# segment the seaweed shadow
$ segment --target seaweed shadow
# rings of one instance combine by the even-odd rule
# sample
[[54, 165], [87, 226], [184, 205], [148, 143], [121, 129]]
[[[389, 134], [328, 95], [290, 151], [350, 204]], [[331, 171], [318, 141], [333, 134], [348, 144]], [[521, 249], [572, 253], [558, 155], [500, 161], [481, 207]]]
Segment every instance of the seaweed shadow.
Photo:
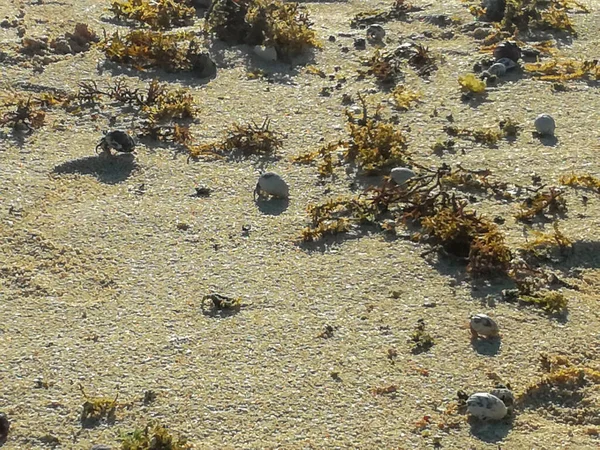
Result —
[[109, 157], [102, 155], [98, 155], [85, 157], [65, 162], [54, 167], [52, 173], [57, 175], [68, 174], [91, 175], [96, 177], [99, 181], [109, 184], [116, 184], [126, 180], [138, 166], [132, 154], [119, 154]]

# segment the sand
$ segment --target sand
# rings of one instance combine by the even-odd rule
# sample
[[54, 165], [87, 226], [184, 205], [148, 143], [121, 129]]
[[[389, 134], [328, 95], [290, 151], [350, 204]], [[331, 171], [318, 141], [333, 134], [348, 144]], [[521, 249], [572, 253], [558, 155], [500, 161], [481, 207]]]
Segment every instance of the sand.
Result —
[[[425, 80], [403, 66], [404, 85], [424, 93], [420, 102], [405, 113], [394, 111], [374, 79], [356, 80], [356, 70], [373, 49], [355, 50], [352, 40], [365, 34], [348, 26], [355, 13], [390, 2], [355, 0], [344, 2], [304, 2], [324, 48], [294, 65], [259, 61], [248, 47], [216, 43], [210, 50], [218, 65], [217, 77], [209, 81], [160, 71], [139, 72], [109, 63], [97, 48], [79, 54], [55, 57], [47, 65], [16, 53], [22, 44], [15, 28], [0, 28], [0, 48], [7, 56], [0, 64], [3, 95], [15, 91], [29, 95], [32, 85], [77, 92], [79, 81], [93, 79], [103, 84], [119, 75], [142, 88], [153, 78], [192, 90], [201, 114], [191, 130], [198, 144], [218, 139], [232, 122], [272, 120], [272, 127], [286, 135], [277, 159], [261, 166], [256, 159], [195, 161], [170, 146], [139, 143], [133, 160], [121, 155], [111, 160], [97, 156], [94, 149], [114, 114], [117, 127], [128, 128], [134, 118], [133, 110], [110, 104], [73, 114], [56, 107], [47, 112], [45, 125], [24, 136], [4, 127], [0, 147], [0, 409], [12, 423], [5, 449], [88, 449], [95, 443], [119, 448], [122, 436], [155, 420], [200, 449], [416, 448], [475, 449], [589, 449], [598, 447], [600, 397], [597, 383], [537, 403], [530, 402], [500, 423], [473, 423], [457, 405], [457, 391], [486, 392], [499, 380], [510, 383], [517, 396], [546, 373], [539, 361], [542, 353], [567, 355], [574, 365], [599, 370], [600, 200], [595, 193], [570, 190], [565, 194], [569, 209], [559, 226], [574, 243], [573, 251], [552, 266], [579, 289], [562, 289], [569, 302], [567, 315], [553, 317], [536, 308], [501, 301], [500, 290], [512, 286], [499, 280], [472, 280], [460, 263], [435, 253], [420, 256], [431, 247], [371, 230], [314, 247], [298, 245], [301, 231], [308, 224], [307, 205], [332, 196], [352, 193], [353, 174], [340, 169], [335, 180], [320, 181], [315, 167], [293, 164], [290, 158], [346, 136], [342, 93], [366, 92], [370, 103], [385, 102], [386, 114], [397, 114], [416, 161], [431, 168], [445, 163], [490, 171], [499, 179], [528, 185], [534, 172], [550, 185], [557, 185], [559, 176], [575, 171], [598, 175], [600, 93], [596, 82], [572, 81], [567, 92], [554, 93], [550, 83], [521, 75], [488, 90], [487, 100], [477, 105], [462, 103], [456, 77], [471, 70], [481, 44], [460, 29], [474, 19], [461, 2], [412, 2], [425, 8], [409, 22], [395, 21], [385, 24], [388, 49], [412, 34], [434, 33], [421, 41], [439, 57], [439, 69]], [[0, 5], [0, 17], [15, 17], [21, 7], [27, 36], [58, 36], [83, 21], [101, 35], [119, 27], [105, 20], [107, 2], [98, 0], [6, 1]], [[502, 139], [496, 148], [457, 139], [457, 152], [436, 156], [431, 150], [451, 112], [457, 125], [472, 127], [494, 126], [509, 115], [525, 127], [514, 143]], [[598, 58], [600, 3], [584, 1], [592, 12], [571, 14], [579, 36], [558, 42], [561, 55]], [[481, 197], [471, 206], [488, 217], [504, 216], [502, 229], [511, 245], [522, 245], [531, 231], [513, 218], [518, 204]], [[251, 197], [261, 167], [282, 174], [290, 186], [290, 203], [255, 203]], [[80, 419], [85, 396], [119, 398], [115, 420], [84, 428]], [[473, 313], [487, 313], [500, 323], [502, 337], [498, 342], [472, 344], [467, 323]], [[204, 314], [202, 298], [210, 292], [242, 298], [242, 308], [233, 314]], [[533, 119], [544, 111], [557, 119], [557, 142], [549, 145], [533, 135]], [[338, 65], [349, 81], [329, 96], [320, 95], [321, 88], [337, 84], [305, 71], [304, 63], [313, 64], [330, 75]], [[429, 352], [412, 354], [409, 337], [421, 318], [436, 342]], [[443, 29], [416, 19], [443, 12], [461, 23]], [[246, 73], [257, 66], [272, 74], [274, 82], [247, 79]], [[192, 195], [200, 184], [214, 190], [206, 199]], [[155, 401], [143, 402], [147, 390], [156, 393]]]

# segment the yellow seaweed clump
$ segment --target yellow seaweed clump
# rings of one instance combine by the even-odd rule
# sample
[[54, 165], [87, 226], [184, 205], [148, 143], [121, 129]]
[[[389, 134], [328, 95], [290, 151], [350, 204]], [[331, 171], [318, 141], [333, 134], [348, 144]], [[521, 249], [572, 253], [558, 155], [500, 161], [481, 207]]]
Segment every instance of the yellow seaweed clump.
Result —
[[186, 450], [192, 448], [184, 438], [175, 438], [166, 427], [159, 424], [148, 424], [143, 431], [138, 429], [125, 436], [121, 445], [121, 450]]
[[117, 19], [123, 18], [136, 21], [147, 24], [151, 29], [164, 30], [179, 27], [192, 25], [195, 17], [195, 9], [189, 5], [187, 0], [113, 0], [110, 9], [115, 15]]
[[321, 46], [307, 14], [303, 12], [297, 3], [287, 3], [277, 0], [273, 1], [263, 0], [214, 0], [213, 5], [206, 19], [206, 25], [207, 29], [221, 39], [230, 42], [252, 45], [274, 46], [279, 56], [286, 58], [295, 56], [310, 48], [320, 48]]
[[155, 67], [161, 68], [169, 72], [190, 71], [202, 71], [203, 54], [198, 51], [200, 44], [192, 33], [182, 32], [170, 34], [149, 30], [134, 30], [124, 35], [115, 32], [110, 37], [106, 37], [99, 43], [99, 47], [104, 51], [107, 58], [112, 61], [130, 65], [139, 70]]
[[479, 94], [485, 92], [486, 86], [485, 82], [479, 79], [473, 74], [469, 72], [469, 74], [462, 75], [458, 77], [458, 82], [464, 92]]

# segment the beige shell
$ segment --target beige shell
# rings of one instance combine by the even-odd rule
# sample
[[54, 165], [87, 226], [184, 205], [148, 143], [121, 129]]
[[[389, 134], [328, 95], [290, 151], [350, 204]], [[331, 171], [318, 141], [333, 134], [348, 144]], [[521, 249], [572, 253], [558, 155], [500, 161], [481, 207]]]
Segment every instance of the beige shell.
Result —
[[471, 317], [470, 323], [470, 327], [472, 335], [474, 336], [491, 337], [498, 336], [499, 332], [499, 328], [497, 324], [493, 319], [488, 316], [484, 314], [476, 314]]
[[274, 197], [287, 198], [289, 197], [289, 188], [287, 184], [280, 175], [272, 172], [267, 172], [260, 175], [254, 193], [255, 197], [263, 192]]

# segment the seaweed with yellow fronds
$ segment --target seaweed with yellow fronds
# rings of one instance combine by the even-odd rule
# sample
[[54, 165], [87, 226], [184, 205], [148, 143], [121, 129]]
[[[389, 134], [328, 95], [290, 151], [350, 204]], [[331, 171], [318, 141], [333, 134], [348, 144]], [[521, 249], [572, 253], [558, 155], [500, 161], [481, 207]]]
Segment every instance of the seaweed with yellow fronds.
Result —
[[95, 425], [104, 420], [108, 422], [114, 422], [115, 418], [118, 397], [118, 393], [115, 398], [99, 397], [90, 397], [86, 394], [82, 385], [80, 383], [79, 387], [86, 401], [83, 404], [80, 420], [84, 427], [90, 427]]
[[556, 187], [549, 187], [547, 190], [535, 193], [534, 195], [528, 198], [521, 204], [520, 209], [515, 215], [516, 219], [522, 221], [532, 221], [535, 217], [544, 218], [546, 213], [549, 213], [555, 215], [565, 213], [567, 209], [566, 200], [562, 197], [563, 191]]
[[106, 36], [98, 45], [109, 60], [119, 63], [130, 65], [139, 70], [143, 70], [154, 67], [158, 67], [170, 72], [191, 71], [201, 72], [204, 53], [199, 52], [201, 45], [193, 33], [189, 32], [180, 32], [169, 34], [151, 30], [140, 29], [131, 31], [123, 35], [116, 31], [110, 36]]
[[553, 249], [558, 249], [561, 253], [565, 253], [567, 250], [571, 249], [573, 245], [573, 241], [563, 234], [559, 227], [558, 220], [553, 223], [553, 232], [548, 232], [546, 233], [533, 230], [534, 239], [533, 239], [522, 246], [523, 250], [539, 258], [542, 257], [547, 257]]
[[325, 177], [333, 175], [334, 167], [340, 164], [339, 158], [334, 162], [334, 154], [345, 144], [341, 141], [335, 143], [329, 143], [324, 145], [317, 150], [303, 153], [292, 158], [292, 162], [299, 164], [310, 164], [317, 160], [318, 162], [317, 169], [320, 176]]
[[[574, 9], [589, 13], [589, 9], [582, 4], [572, 0], [506, 0], [503, 14], [499, 26], [501, 30], [513, 33], [516, 31], [541, 30], [550, 30], [560, 32], [565, 32], [575, 35], [576, 33], [571, 19], [568, 14], [569, 9]], [[470, 4], [469, 9], [474, 16], [479, 17], [485, 14], [485, 10]]]
[[[596, 400], [600, 382], [600, 371], [596, 368], [580, 365], [566, 367], [560, 366], [527, 385], [524, 391], [516, 396], [516, 406], [520, 409], [536, 409], [546, 414], [573, 425], [597, 425], [600, 414], [600, 406]], [[551, 405], [561, 405], [561, 407], [548, 408]]]
[[400, 20], [406, 17], [408, 13], [419, 11], [423, 8], [414, 5], [405, 0], [393, 0], [393, 1], [389, 9], [374, 9], [361, 12], [355, 15], [351, 20], [350, 25], [352, 28], [356, 28], [378, 23], [383, 23], [394, 20]]
[[188, 146], [189, 158], [199, 159], [198, 158], [218, 159], [224, 157], [248, 157], [254, 155], [265, 157], [274, 156], [276, 151], [283, 146], [282, 134], [270, 128], [270, 119], [266, 118], [260, 126], [253, 122], [243, 124], [235, 123], [231, 125], [223, 139], [218, 141], [194, 146]]
[[540, 62], [524, 64], [524, 69], [540, 80], [547, 81], [553, 81], [586, 80], [600, 80], [600, 62], [597, 60], [579, 60], [567, 58], [561, 59], [554, 59], [544, 62]]
[[143, 430], [137, 429], [130, 433], [123, 435], [123, 440], [121, 444], [121, 450], [186, 450], [194, 447], [188, 444], [184, 438], [176, 438], [169, 432], [168, 428], [157, 423], [149, 423]]
[[214, 0], [206, 18], [206, 29], [221, 39], [229, 42], [271, 46], [275, 47], [279, 56], [286, 58], [295, 56], [310, 48], [320, 48], [321, 44], [318, 40], [307, 13], [305, 13], [297, 3], [285, 3], [279, 0], [270, 1], [266, 0]]
[[559, 181], [561, 184], [576, 188], [583, 189], [588, 189], [600, 194], [600, 179], [589, 174], [577, 174], [573, 173], [569, 175], [564, 175], [560, 177]]
[[505, 134], [500, 130], [496, 130], [491, 128], [474, 129], [466, 128], [461, 128], [453, 125], [451, 126], [445, 126], [444, 130], [449, 136], [465, 138], [469, 138], [476, 142], [494, 147]]
[[372, 56], [363, 62], [362, 65], [367, 67], [367, 70], [358, 69], [359, 79], [360, 79], [368, 75], [375, 77], [380, 84], [387, 86], [394, 84], [397, 76], [400, 72], [399, 62], [397, 59], [395, 54], [383, 52], [379, 49], [376, 49]]
[[412, 91], [408, 89], [403, 85], [398, 85], [392, 92], [392, 99], [396, 108], [403, 111], [410, 109], [411, 105], [417, 102], [421, 99], [422, 95], [420, 92]]
[[485, 92], [486, 88], [485, 82], [479, 79], [472, 73], [467, 73], [469, 74], [462, 75], [458, 77], [458, 82], [464, 92], [474, 94], [481, 94]]
[[153, 29], [162, 30], [192, 25], [195, 17], [195, 9], [191, 6], [191, 2], [187, 0], [112, 0], [110, 9], [118, 20], [123, 18], [139, 22], [146, 24]]

